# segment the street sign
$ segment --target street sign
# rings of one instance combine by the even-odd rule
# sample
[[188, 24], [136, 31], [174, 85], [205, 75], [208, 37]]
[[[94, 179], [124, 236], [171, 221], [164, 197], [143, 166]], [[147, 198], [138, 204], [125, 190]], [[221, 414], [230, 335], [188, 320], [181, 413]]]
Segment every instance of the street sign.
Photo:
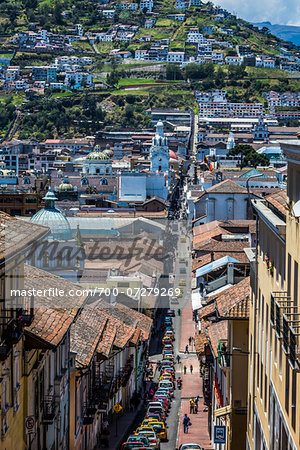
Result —
[[35, 433], [36, 423], [35, 416], [27, 416], [25, 419], [25, 428], [26, 434], [28, 434]]
[[217, 444], [225, 444], [226, 442], [226, 426], [221, 426], [215, 425], [214, 428], [214, 443]]
[[123, 409], [121, 405], [118, 403], [116, 403], [113, 408], [116, 413], [118, 413]]

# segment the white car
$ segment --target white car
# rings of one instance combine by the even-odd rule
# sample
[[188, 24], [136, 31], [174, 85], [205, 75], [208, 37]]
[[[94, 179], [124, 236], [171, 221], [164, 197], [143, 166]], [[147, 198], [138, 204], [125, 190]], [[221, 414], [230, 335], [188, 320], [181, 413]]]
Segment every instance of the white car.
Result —
[[199, 444], [195, 443], [187, 443], [185, 444], [181, 444], [181, 447], [180, 445], [179, 450], [203, 450], [203, 449]]

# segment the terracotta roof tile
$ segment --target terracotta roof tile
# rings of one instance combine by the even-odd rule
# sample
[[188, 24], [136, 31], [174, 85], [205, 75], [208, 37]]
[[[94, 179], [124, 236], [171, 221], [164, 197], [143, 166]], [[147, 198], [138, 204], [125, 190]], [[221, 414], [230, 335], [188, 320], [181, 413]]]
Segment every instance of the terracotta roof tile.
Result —
[[[107, 323], [101, 339], [97, 347], [97, 353], [101, 354], [107, 358], [109, 355], [113, 347], [114, 342], [117, 334], [117, 326], [120, 323], [116, 320], [112, 319], [108, 316], [108, 321]], [[121, 321], [120, 324], [121, 326]]]
[[247, 189], [241, 185], [238, 184], [231, 180], [228, 179], [221, 182], [206, 189], [207, 194], [208, 193], [216, 193], [223, 194], [227, 193], [238, 194], [247, 194]]
[[33, 335], [37, 337], [50, 345], [57, 346], [66, 334], [78, 312], [85, 300], [85, 296], [79, 297], [74, 297], [69, 295], [70, 290], [78, 286], [62, 278], [37, 268], [25, 264], [24, 269], [24, 289], [28, 290], [33, 289], [45, 289], [56, 288], [64, 290], [65, 295], [61, 297], [54, 297], [51, 295], [45, 295], [34, 298], [34, 319], [30, 326], [26, 327], [25, 333]]
[[287, 201], [287, 193], [286, 189], [281, 189], [275, 193], [267, 196], [265, 198], [266, 201], [281, 213], [285, 216], [286, 216], [287, 211], [285, 208]]
[[249, 318], [249, 310], [250, 288], [250, 277], [243, 278], [243, 280], [229, 288], [223, 293], [219, 294], [216, 298], [215, 302], [216, 304], [216, 308], [220, 317], [243, 318]]
[[70, 349], [72, 353], [76, 353], [75, 361], [77, 367], [85, 367], [89, 365], [95, 353], [108, 319], [107, 315], [101, 311], [94, 308], [87, 304], [81, 311], [76, 321], [71, 325], [70, 342]]
[[209, 253], [202, 255], [199, 257], [192, 260], [192, 271], [194, 271], [211, 262], [211, 254]]
[[0, 259], [4, 259], [20, 250], [30, 246], [50, 233], [49, 228], [24, 221], [10, 216], [0, 210]]
[[206, 332], [209, 342], [210, 340], [211, 349], [214, 355], [218, 357], [218, 349], [219, 341], [222, 340], [227, 340], [228, 338], [228, 321], [224, 320], [220, 321], [212, 324], [206, 328]]
[[209, 344], [205, 329], [201, 331], [201, 333], [195, 336], [195, 346], [197, 355], [199, 355], [200, 356], [205, 354], [205, 346]]

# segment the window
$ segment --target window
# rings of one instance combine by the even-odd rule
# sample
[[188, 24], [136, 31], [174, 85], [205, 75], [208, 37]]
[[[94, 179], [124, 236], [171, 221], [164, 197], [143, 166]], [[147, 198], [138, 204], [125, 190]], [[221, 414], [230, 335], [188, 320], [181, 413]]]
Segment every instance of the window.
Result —
[[294, 306], [297, 306], [298, 304], [298, 264], [295, 260], [294, 262]]
[[295, 431], [296, 421], [296, 383], [297, 381], [296, 376], [296, 372], [294, 369], [292, 372], [292, 402], [291, 406], [292, 420], [292, 426]]
[[286, 370], [285, 395], [285, 408], [288, 415], [289, 413], [289, 394], [290, 376], [290, 367], [289, 362], [287, 357], [286, 360]]
[[49, 256], [48, 252], [45, 252], [43, 256], [43, 267], [49, 267]]
[[292, 264], [291, 260], [291, 256], [292, 255], [288, 254], [288, 263], [287, 272], [288, 270], [287, 277], [288, 277], [287, 282], [287, 287], [288, 295], [291, 295], [291, 264]]

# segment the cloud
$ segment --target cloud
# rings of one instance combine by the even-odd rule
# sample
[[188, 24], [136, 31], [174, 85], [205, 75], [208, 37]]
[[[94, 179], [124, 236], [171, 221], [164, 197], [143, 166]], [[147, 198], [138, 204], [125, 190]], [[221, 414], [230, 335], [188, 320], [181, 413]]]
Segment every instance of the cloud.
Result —
[[299, 25], [300, 21], [300, 4], [299, 0], [245, 0], [242, 2], [239, 0], [216, 0], [215, 4], [223, 7], [229, 11], [234, 12], [241, 18], [253, 22], [259, 22], [268, 21], [273, 24], [292, 25]]

